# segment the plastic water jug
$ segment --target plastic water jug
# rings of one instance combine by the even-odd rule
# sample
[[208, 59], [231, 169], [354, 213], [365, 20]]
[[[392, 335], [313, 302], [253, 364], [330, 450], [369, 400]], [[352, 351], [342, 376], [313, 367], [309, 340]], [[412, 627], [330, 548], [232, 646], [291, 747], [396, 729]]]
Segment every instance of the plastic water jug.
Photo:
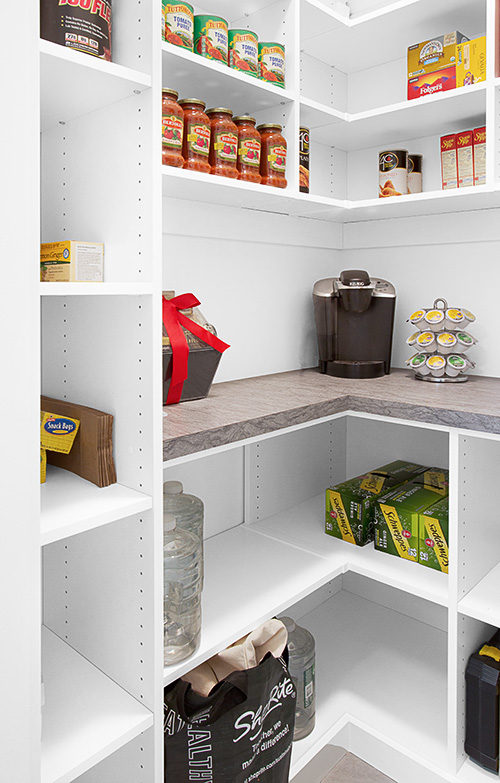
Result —
[[[188, 531], [194, 534], [200, 538], [202, 554], [203, 556], [203, 534], [204, 506], [202, 501], [196, 496], [184, 493], [182, 481], [168, 481], [163, 484], [163, 508], [164, 514], [171, 514], [176, 517], [177, 527]], [[203, 580], [203, 566], [201, 572]]]
[[315, 722], [315, 643], [314, 638], [308, 630], [297, 625], [291, 617], [281, 617], [280, 619], [286, 626], [288, 633], [288, 646], [289, 658], [288, 669], [296, 687], [297, 697], [293, 741], [301, 739], [309, 735], [314, 728]]

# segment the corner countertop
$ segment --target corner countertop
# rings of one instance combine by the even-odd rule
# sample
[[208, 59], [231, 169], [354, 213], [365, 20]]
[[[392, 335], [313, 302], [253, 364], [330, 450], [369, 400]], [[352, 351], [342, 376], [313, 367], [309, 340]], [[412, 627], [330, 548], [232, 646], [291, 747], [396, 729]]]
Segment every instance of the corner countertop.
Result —
[[214, 384], [207, 398], [166, 407], [163, 425], [163, 459], [168, 460], [260, 435], [348, 410], [500, 435], [500, 379], [471, 375], [467, 383], [443, 384], [416, 381], [411, 371], [396, 369], [382, 378], [362, 380], [340, 379], [321, 374], [317, 369], [306, 369]]

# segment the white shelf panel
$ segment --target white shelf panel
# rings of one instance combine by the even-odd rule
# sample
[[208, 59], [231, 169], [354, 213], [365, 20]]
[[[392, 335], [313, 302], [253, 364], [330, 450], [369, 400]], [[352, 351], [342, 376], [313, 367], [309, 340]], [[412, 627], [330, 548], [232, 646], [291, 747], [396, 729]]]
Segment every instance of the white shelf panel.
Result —
[[154, 721], [152, 713], [112, 681], [47, 628], [42, 626], [42, 670], [45, 688], [45, 703], [42, 720], [42, 783], [68, 783], [150, 727]]
[[462, 613], [478, 620], [500, 627], [500, 564], [498, 564], [460, 601], [458, 609]]
[[245, 75], [234, 69], [168, 43], [162, 42], [162, 87], [170, 87], [178, 91], [180, 97], [196, 97], [204, 101], [208, 108], [215, 106], [226, 106], [232, 110], [235, 115], [245, 113], [254, 114], [292, 101], [294, 96], [290, 91], [275, 86], [257, 78]]
[[351, 571], [444, 606], [448, 606], [448, 580], [446, 575], [424, 567], [375, 550], [373, 545], [358, 547], [330, 536], [324, 532], [325, 516], [325, 495], [321, 494], [301, 504], [262, 521], [253, 524], [251, 528], [278, 541], [283, 541], [332, 561], [336, 565], [340, 559], [344, 565], [344, 571]]
[[153, 290], [152, 285], [147, 283], [110, 283], [104, 282], [100, 283], [70, 282], [40, 282], [40, 295], [46, 296], [128, 296], [151, 295]]
[[103, 60], [42, 39], [40, 39], [40, 95], [41, 127], [42, 131], [60, 122], [67, 122], [130, 96], [136, 92], [141, 92], [151, 87], [151, 77], [146, 74]]
[[[393, 143], [405, 139], [414, 138], [416, 133], [421, 137], [443, 135], [451, 130], [477, 127], [485, 122], [486, 100], [486, 85], [485, 82], [436, 95], [398, 103], [368, 111], [345, 115], [347, 122], [340, 122], [335, 113], [328, 107], [321, 108], [318, 103], [312, 111], [311, 101], [301, 102], [301, 115], [311, 131], [311, 135], [314, 141], [336, 147], [348, 151], [372, 147], [379, 145], [381, 149], [390, 148]], [[333, 117], [328, 123], [329, 116]]]
[[48, 464], [46, 481], [41, 487], [41, 546], [45, 545], [53, 542], [147, 510], [152, 507], [152, 497], [119, 484], [115, 484], [101, 488], [66, 470]]
[[[327, 10], [322, 13], [320, 3], [304, 3], [301, 34], [301, 49], [317, 59], [348, 73], [364, 70], [406, 56], [408, 46], [452, 30], [458, 30], [472, 38], [484, 34], [486, 26], [485, 2], [472, 2], [465, 0], [405, 0], [398, 2], [389, 2], [375, 12], [355, 14], [344, 24]], [[308, 13], [312, 22], [306, 18]]]
[[316, 726], [311, 734], [293, 746], [292, 761], [292, 774], [302, 766], [301, 759], [319, 751], [331, 735], [332, 726], [346, 714], [362, 721], [365, 727], [385, 736], [389, 745], [398, 745], [444, 768], [447, 761], [447, 635], [434, 627], [417, 621], [348, 592], [342, 591], [298, 621], [314, 635], [316, 644]]
[[497, 208], [500, 204], [500, 196], [487, 186], [479, 186], [469, 188], [441, 191], [434, 191], [383, 199], [376, 198], [350, 202], [350, 209], [343, 219], [347, 222], [352, 222], [377, 219], [383, 219], [421, 215], [431, 215], [467, 211], [472, 210]]
[[240, 525], [205, 541], [205, 582], [202, 605], [202, 630], [200, 647], [193, 656], [179, 664], [165, 668], [165, 684], [174, 680], [224, 648], [268, 619], [302, 598], [342, 572], [342, 560], [327, 560], [290, 545], [264, 538], [244, 525]]

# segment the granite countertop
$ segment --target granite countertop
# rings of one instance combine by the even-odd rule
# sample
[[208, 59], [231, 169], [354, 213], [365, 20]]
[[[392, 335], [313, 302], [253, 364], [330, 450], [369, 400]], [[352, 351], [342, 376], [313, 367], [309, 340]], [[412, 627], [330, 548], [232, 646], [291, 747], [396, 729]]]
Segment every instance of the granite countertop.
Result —
[[466, 384], [439, 384], [416, 381], [411, 371], [397, 369], [382, 378], [363, 380], [340, 379], [321, 374], [317, 369], [306, 369], [215, 384], [206, 399], [169, 406], [164, 409], [168, 414], [163, 421], [163, 450], [164, 460], [175, 458], [349, 410], [490, 433], [500, 434], [500, 379], [471, 376]]

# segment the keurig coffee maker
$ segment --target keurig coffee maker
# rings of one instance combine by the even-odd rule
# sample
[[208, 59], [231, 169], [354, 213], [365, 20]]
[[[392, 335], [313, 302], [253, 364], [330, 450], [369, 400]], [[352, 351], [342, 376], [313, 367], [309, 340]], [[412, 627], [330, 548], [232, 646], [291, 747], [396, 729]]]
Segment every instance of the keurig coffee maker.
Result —
[[391, 351], [396, 295], [395, 288], [385, 280], [370, 277], [366, 271], [358, 270], [342, 271], [339, 278], [327, 278], [314, 283], [313, 296], [319, 353], [319, 371], [337, 377], [354, 378], [372, 378], [381, 376], [390, 372]]

